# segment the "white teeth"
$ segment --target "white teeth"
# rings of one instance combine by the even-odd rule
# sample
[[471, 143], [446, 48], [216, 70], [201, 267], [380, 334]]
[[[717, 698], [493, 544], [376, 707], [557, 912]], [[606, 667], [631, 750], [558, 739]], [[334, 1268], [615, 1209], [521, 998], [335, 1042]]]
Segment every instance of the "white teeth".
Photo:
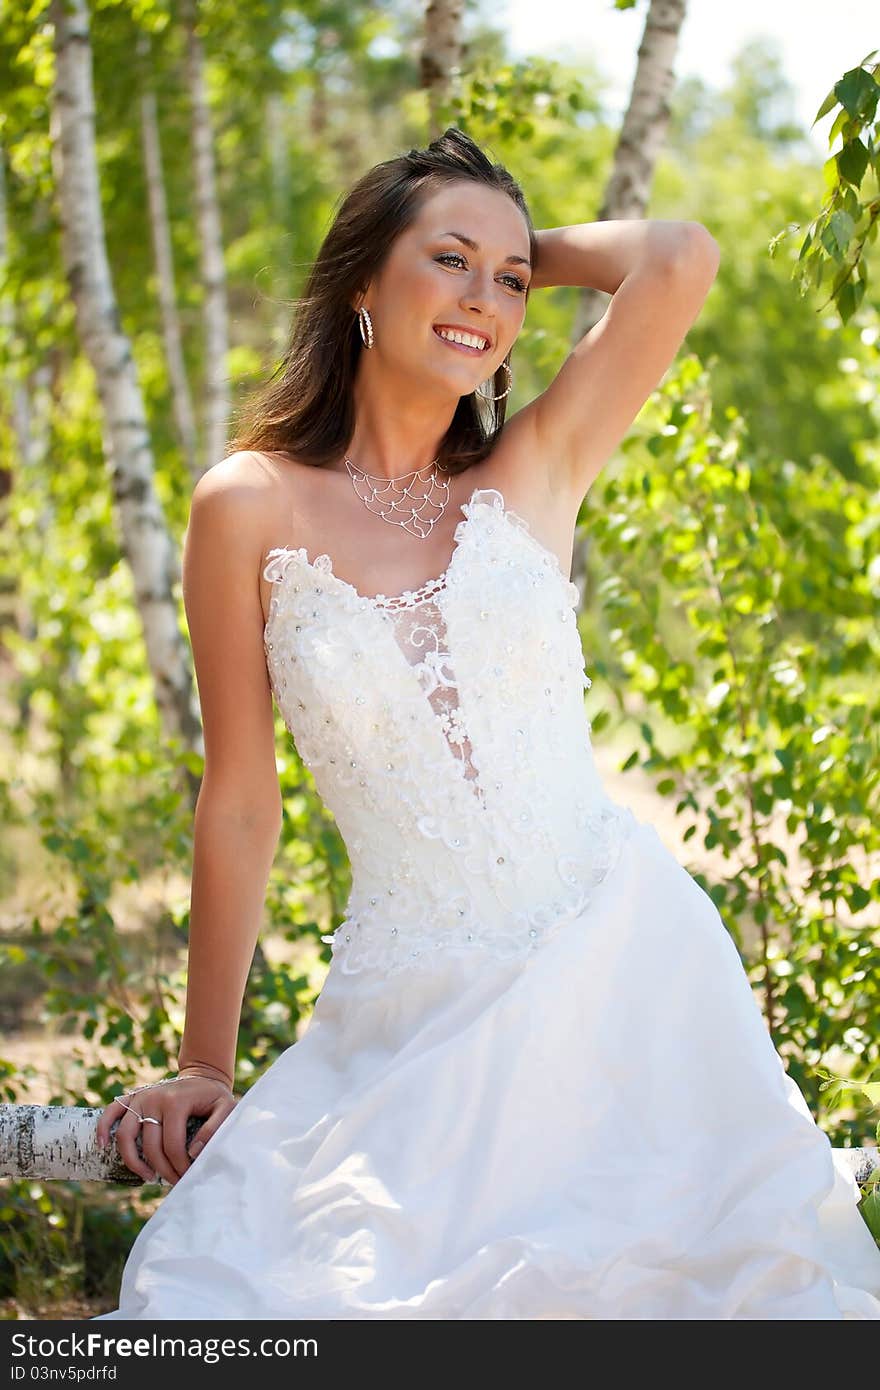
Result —
[[438, 336], [451, 341], [474, 347], [481, 350], [488, 346], [487, 341], [482, 338], [472, 334], [449, 330], [438, 329]]

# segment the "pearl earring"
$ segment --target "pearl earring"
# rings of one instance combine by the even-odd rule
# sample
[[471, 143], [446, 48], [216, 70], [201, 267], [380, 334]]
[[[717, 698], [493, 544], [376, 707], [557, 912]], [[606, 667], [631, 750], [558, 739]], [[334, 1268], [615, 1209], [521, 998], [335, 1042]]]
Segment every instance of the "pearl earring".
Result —
[[512, 372], [509, 364], [509, 360], [506, 359], [501, 365], [506, 370], [508, 377], [508, 383], [506, 388], [500, 395], [488, 396], [477, 388], [474, 394], [478, 395], [481, 399], [488, 401], [493, 401], [503, 399], [510, 391], [512, 383]]

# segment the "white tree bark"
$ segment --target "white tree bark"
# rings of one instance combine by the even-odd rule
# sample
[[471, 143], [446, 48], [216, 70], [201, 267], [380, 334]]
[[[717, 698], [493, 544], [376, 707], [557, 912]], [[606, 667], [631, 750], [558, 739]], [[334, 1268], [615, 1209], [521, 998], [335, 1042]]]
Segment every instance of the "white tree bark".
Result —
[[[115, 1125], [111, 1132], [111, 1142], [105, 1151], [95, 1146], [95, 1131], [102, 1109], [89, 1107], [0, 1104], [0, 1177], [37, 1179], [96, 1180], [139, 1184], [143, 1181], [124, 1165], [115, 1147]], [[841, 1155], [858, 1183], [866, 1182], [871, 1172], [880, 1167], [880, 1151], [874, 1148], [834, 1149], [835, 1154]], [[187, 1146], [206, 1119], [191, 1116], [187, 1125]]]
[[152, 241], [155, 258], [163, 340], [176, 430], [187, 468], [194, 484], [198, 478], [196, 429], [189, 384], [186, 372], [176, 294], [172, 246], [165, 189], [156, 98], [150, 83], [150, 44], [147, 34], [141, 34], [138, 41], [141, 78], [141, 126]]
[[229, 385], [226, 370], [228, 346], [228, 325], [226, 280], [220, 215], [217, 197], [212, 131], [204, 77], [204, 52], [198, 32], [198, 0], [181, 0], [181, 15], [187, 37], [187, 66], [192, 118], [195, 193], [201, 257], [201, 275], [204, 293], [203, 318], [205, 333], [204, 394], [204, 471], [226, 457], [230, 408]]
[[[96, 1180], [142, 1186], [143, 1179], [126, 1167], [115, 1146], [116, 1123], [110, 1130], [110, 1142], [106, 1149], [100, 1149], [95, 1142], [97, 1124], [103, 1108], [84, 1107], [2, 1104], [0, 1108], [0, 1178], [82, 1181]], [[186, 1133], [187, 1146], [206, 1120], [201, 1117], [189, 1117]]]
[[[27, 387], [11, 363], [5, 375], [4, 390], [17, 456], [20, 460], [27, 445], [29, 430], [29, 407]], [[4, 149], [0, 144], [0, 282], [5, 282], [8, 269], [9, 246], [6, 182], [6, 157]], [[15, 334], [15, 307], [9, 295], [0, 297], [0, 337], [11, 359]], [[4, 459], [0, 464], [0, 474], [3, 480], [0, 490], [4, 496], [11, 488], [11, 477], [12, 469]]]
[[290, 163], [288, 149], [288, 125], [285, 99], [280, 93], [271, 92], [266, 95], [264, 106], [265, 113], [264, 124], [267, 154], [271, 181], [273, 217], [281, 224], [286, 221], [291, 203], [290, 190]]
[[[611, 173], [596, 221], [644, 217], [657, 159], [666, 137], [675, 82], [674, 65], [688, 0], [650, 0], [630, 98], [614, 153]], [[580, 295], [573, 342], [578, 342], [602, 316], [610, 298], [601, 291], [586, 288]]]
[[[596, 221], [645, 217], [656, 162], [668, 129], [671, 98], [675, 83], [674, 66], [688, 0], [650, 0], [631, 93], [612, 162], [612, 170]], [[576, 345], [602, 317], [609, 302], [609, 295], [588, 287], [579, 296], [571, 345]], [[572, 578], [584, 598], [589, 540], [584, 527], [575, 537], [572, 565]]]
[[144, 404], [128, 340], [121, 327], [106, 249], [95, 144], [95, 120], [89, 26], [85, 0], [50, 0], [49, 17], [54, 26], [55, 70], [50, 123], [53, 168], [60, 209], [63, 258], [75, 307], [78, 334], [95, 374], [103, 412], [105, 449], [125, 554], [130, 564], [160, 716], [167, 734], [179, 737], [187, 748], [203, 752], [199, 713], [172, 586], [179, 580], [179, 562], [154, 485], [154, 465]]
[[[4, 496], [16, 486], [28, 488], [31, 477], [48, 477], [46, 463], [50, 447], [52, 400], [52, 365], [45, 359], [24, 377], [18, 365], [15, 344], [18, 329], [15, 305], [10, 297], [0, 297], [0, 339], [5, 347], [9, 364], [2, 384], [13, 445], [12, 459], [0, 462], [0, 492]], [[5, 280], [11, 258], [5, 156], [0, 146], [0, 282]], [[48, 491], [43, 489], [34, 529], [42, 537], [49, 532], [54, 519], [54, 512]], [[28, 642], [37, 637], [37, 626], [25, 601], [16, 604], [15, 621], [19, 631]], [[17, 712], [19, 727], [24, 728], [31, 715], [31, 697], [24, 685]], [[37, 231], [45, 230], [37, 223]]]
[[458, 81], [462, 62], [464, 0], [428, 0], [424, 24], [424, 40], [420, 63], [421, 85], [428, 94], [430, 135], [433, 140], [441, 134], [438, 110], [441, 103], [448, 100]]

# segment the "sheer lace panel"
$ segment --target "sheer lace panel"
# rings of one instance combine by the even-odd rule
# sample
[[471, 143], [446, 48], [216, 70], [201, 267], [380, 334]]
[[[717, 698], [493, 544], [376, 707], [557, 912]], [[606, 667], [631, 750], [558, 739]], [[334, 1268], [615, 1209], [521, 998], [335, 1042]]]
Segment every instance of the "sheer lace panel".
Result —
[[453, 755], [461, 764], [463, 777], [472, 783], [474, 793], [483, 801], [482, 792], [476, 782], [477, 772], [472, 760], [472, 749], [461, 713], [458, 688], [453, 657], [448, 648], [446, 625], [436, 599], [431, 597], [406, 606], [386, 606], [386, 611], [392, 612], [396, 642], [413, 668]]

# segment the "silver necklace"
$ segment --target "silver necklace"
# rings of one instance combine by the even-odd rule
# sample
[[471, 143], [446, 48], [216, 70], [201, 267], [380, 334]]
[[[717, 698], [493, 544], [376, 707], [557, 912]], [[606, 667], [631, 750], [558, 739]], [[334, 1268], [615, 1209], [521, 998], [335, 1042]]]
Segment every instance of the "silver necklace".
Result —
[[[398, 525], [419, 538], [426, 538], [444, 512], [449, 500], [449, 479], [438, 480], [436, 471], [431, 475], [429, 491], [424, 495], [414, 499], [408, 482], [397, 499], [380, 496], [383, 492], [387, 492], [390, 484], [399, 482], [404, 478], [412, 480], [433, 468], [437, 461], [436, 457], [430, 464], [394, 478], [367, 474], [356, 466], [348, 457], [344, 457], [355, 492], [361, 498], [368, 510], [390, 524]], [[368, 488], [370, 495], [366, 496], [358, 489], [368, 478], [371, 483], [378, 481], [384, 486]], [[436, 515], [426, 517], [421, 514], [421, 508], [427, 505], [438, 509]], [[435, 488], [442, 496], [442, 501], [435, 501], [433, 495]], [[418, 500], [419, 506], [412, 506], [413, 500]]]

